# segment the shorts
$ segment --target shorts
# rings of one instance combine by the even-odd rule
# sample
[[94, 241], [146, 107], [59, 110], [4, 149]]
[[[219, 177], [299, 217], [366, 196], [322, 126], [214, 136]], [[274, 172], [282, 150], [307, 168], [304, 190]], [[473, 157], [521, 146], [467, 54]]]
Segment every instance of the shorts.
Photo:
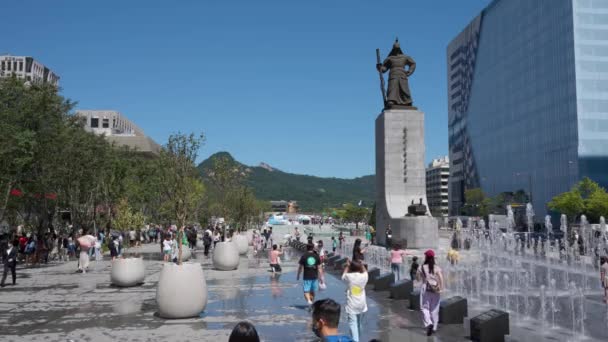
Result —
[[170, 255], [172, 251], [170, 250], [164, 250], [163, 253], [165, 255]]
[[270, 264], [271, 269], [272, 269], [276, 272], [282, 272], [282, 268], [281, 268], [280, 264]]
[[303, 289], [304, 293], [308, 293], [313, 292], [311, 293], [318, 292], [319, 285], [318, 284], [318, 279], [315, 279], [311, 280], [304, 280], [303, 283]]

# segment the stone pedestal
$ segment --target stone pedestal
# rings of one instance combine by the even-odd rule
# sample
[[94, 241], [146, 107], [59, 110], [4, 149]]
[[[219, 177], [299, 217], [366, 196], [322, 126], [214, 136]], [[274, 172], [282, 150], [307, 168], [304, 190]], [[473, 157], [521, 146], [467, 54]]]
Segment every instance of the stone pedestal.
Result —
[[[415, 109], [389, 109], [382, 112], [376, 120], [376, 178], [377, 188], [376, 209], [377, 239], [380, 244], [386, 244], [386, 238], [385, 231], [390, 223], [392, 231], [392, 241], [403, 245], [413, 249], [438, 248], [438, 222], [429, 213], [426, 192], [426, 173], [424, 157], [425, 152], [424, 137], [424, 113]], [[427, 207], [426, 216], [408, 216], [408, 206], [412, 204], [419, 204], [421, 199]]]

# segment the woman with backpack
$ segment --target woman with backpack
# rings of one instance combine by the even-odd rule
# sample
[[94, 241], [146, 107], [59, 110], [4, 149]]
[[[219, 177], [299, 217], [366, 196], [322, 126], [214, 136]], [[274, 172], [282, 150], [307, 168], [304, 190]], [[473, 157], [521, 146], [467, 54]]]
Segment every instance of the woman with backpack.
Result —
[[439, 316], [440, 293], [443, 286], [443, 278], [441, 270], [439, 266], [435, 265], [435, 254], [433, 250], [428, 250], [424, 253], [425, 257], [425, 261], [418, 271], [417, 278], [421, 283], [420, 294], [420, 301], [423, 323], [427, 331], [427, 336], [430, 336], [437, 331]]

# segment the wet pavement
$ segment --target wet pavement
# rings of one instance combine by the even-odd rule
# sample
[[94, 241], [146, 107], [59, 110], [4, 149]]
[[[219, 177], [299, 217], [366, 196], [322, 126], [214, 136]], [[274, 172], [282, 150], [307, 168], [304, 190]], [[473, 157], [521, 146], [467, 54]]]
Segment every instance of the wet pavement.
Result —
[[[145, 258], [146, 272], [145, 284], [127, 289], [110, 286], [110, 261], [91, 262], [91, 271], [86, 274], [75, 273], [77, 261], [27, 269], [18, 269], [17, 286], [0, 289], [0, 341], [209, 341], [226, 341], [232, 329], [240, 320], [252, 321], [263, 341], [315, 341], [310, 328], [310, 313], [302, 294], [301, 283], [296, 281], [296, 265], [299, 254], [288, 248], [282, 260], [283, 274], [274, 276], [269, 271], [266, 255], [242, 257], [237, 271], [213, 271], [210, 258], [203, 257], [201, 252], [195, 253], [195, 259], [202, 264], [208, 287], [208, 305], [199, 318], [168, 320], [157, 317], [155, 300], [156, 286], [162, 265], [156, 244], [132, 250]], [[419, 313], [408, 309], [408, 302], [388, 299], [388, 293], [367, 290], [369, 310], [364, 317], [362, 342], [375, 338], [384, 341], [468, 341], [465, 325], [440, 325], [439, 335], [429, 338], [425, 337]], [[342, 304], [346, 303], [345, 288], [335, 272], [326, 275], [327, 289], [319, 293], [317, 298], [332, 298]], [[525, 341], [560, 340], [533, 329], [513, 327], [510, 341]], [[340, 331], [348, 333], [345, 314], [341, 316]], [[471, 305], [469, 310], [471, 318], [482, 310]], [[535, 338], [538, 333], [547, 338]]]
[[[225, 272], [213, 270], [209, 259], [196, 252], [196, 260], [202, 263], [210, 295], [207, 307], [198, 319], [166, 320], [156, 316], [156, 284], [162, 264], [156, 245], [147, 245], [136, 250], [145, 258], [146, 270], [145, 284], [130, 288], [119, 288], [111, 285], [109, 279], [110, 261], [91, 262], [91, 270], [86, 274], [75, 273], [77, 266], [76, 261], [18, 270], [17, 286], [8, 286], [0, 290], [0, 340], [9, 341], [226, 341], [234, 325], [241, 320], [252, 321], [264, 341], [315, 341], [310, 328], [310, 313], [302, 294], [300, 282], [296, 281], [296, 265], [299, 254], [288, 249], [282, 261], [283, 274], [274, 276], [269, 272], [266, 257], [242, 257], [238, 271]], [[362, 342], [378, 337], [383, 341], [419, 341], [427, 340], [423, 333], [418, 312], [408, 311], [404, 301], [397, 302], [386, 299], [388, 292], [374, 293], [370, 290], [368, 302], [369, 310], [364, 319]], [[328, 288], [318, 294], [318, 298], [332, 298], [341, 303], [345, 302], [344, 286], [335, 273], [326, 277]], [[437, 338], [436, 341], [463, 341], [463, 330], [459, 325], [453, 329], [445, 325], [441, 330], [451, 338]], [[345, 315], [341, 319], [340, 330], [348, 333]], [[460, 331], [460, 337], [452, 335], [449, 330]]]

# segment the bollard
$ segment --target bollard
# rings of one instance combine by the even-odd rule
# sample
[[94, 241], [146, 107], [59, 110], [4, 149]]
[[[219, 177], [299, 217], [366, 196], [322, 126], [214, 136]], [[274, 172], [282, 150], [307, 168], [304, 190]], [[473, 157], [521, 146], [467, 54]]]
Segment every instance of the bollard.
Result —
[[375, 267], [374, 267], [368, 271], [368, 285], [373, 285], [376, 277], [380, 276], [380, 269]]
[[390, 285], [394, 283], [394, 273], [391, 272], [389, 273], [382, 274], [375, 278], [374, 283], [374, 290], [377, 291], [386, 291], [390, 289]]
[[468, 314], [468, 309], [467, 302], [466, 298], [457, 296], [442, 300], [441, 300], [440, 304], [439, 319], [439, 323], [448, 324], [463, 324], [465, 318]]
[[326, 260], [327, 265], [331, 266], [335, 264], [336, 261], [342, 258], [342, 257], [338, 255], [335, 255], [327, 259]]
[[420, 306], [420, 291], [416, 289], [409, 293], [409, 309], [412, 310], [419, 311], [421, 307]]
[[409, 299], [409, 295], [413, 290], [413, 282], [410, 280], [403, 280], [396, 283], [391, 284], [389, 289], [390, 293], [390, 298], [398, 300], [401, 299]]
[[470, 320], [470, 328], [471, 340], [481, 342], [489, 341], [504, 342], [505, 340], [505, 335], [509, 335], [509, 317], [508, 313], [497, 309], [492, 309], [475, 317]]
[[348, 259], [346, 258], [340, 258], [334, 262], [334, 269], [342, 271], [344, 268]]

